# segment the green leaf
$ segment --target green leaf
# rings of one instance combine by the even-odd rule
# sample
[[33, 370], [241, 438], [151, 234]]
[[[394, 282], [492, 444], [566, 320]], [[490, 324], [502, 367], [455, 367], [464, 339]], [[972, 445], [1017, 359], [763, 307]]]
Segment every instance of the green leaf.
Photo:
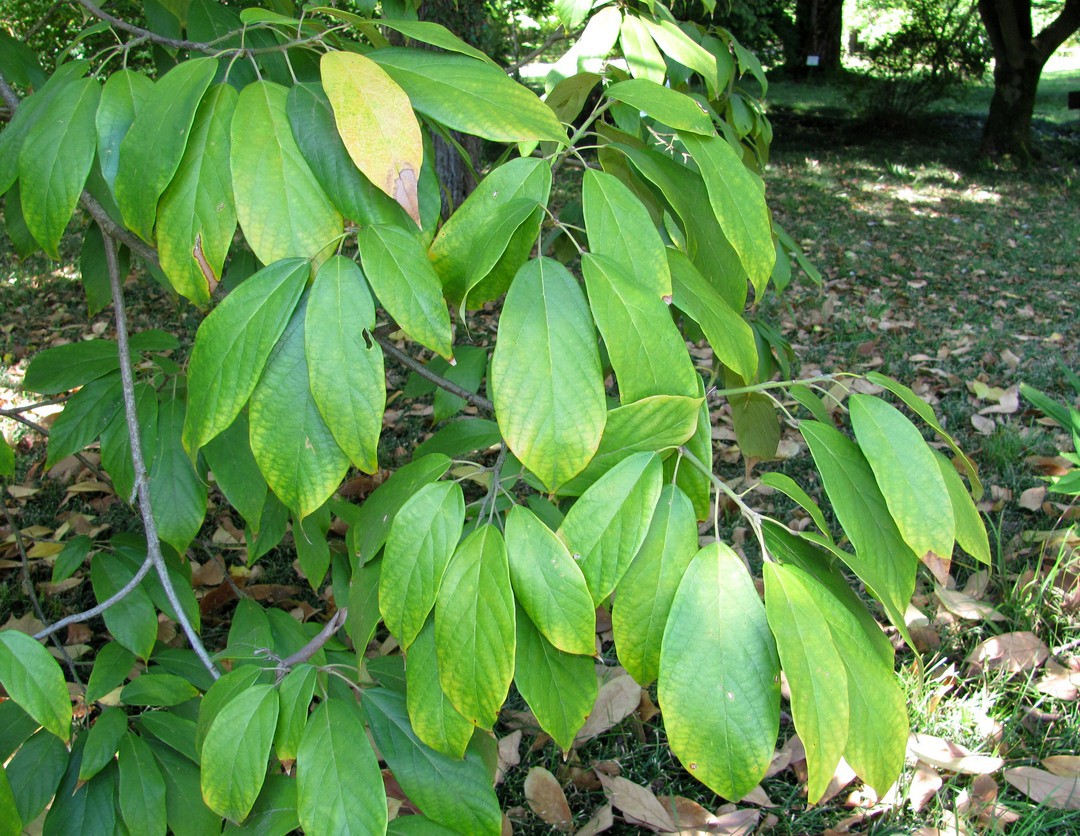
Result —
[[[550, 196], [552, 178], [550, 164], [537, 158], [518, 158], [493, 169], [448, 219], [432, 243], [428, 256], [440, 278], [445, 296], [455, 305], [465, 304], [474, 309], [505, 292], [517, 272], [528, 257], [539, 230], [539, 222], [524, 221], [509, 229], [499, 226], [500, 220], [511, 204], [528, 201], [546, 205]], [[493, 249], [494, 261], [482, 275], [474, 275], [477, 253]]]
[[311, 392], [305, 348], [305, 301], [301, 303], [270, 357], [262, 377], [252, 394], [249, 417], [251, 449], [271, 490], [301, 519], [317, 510], [336, 491], [348, 469], [348, 458], [338, 445], [318, 410]]
[[228, 501], [240, 514], [254, 532], [258, 533], [263, 509], [266, 502], [267, 485], [251, 450], [247, 415], [241, 412], [229, 426], [206, 444], [203, 452], [213, 474], [215, 483]]
[[203, 322], [198, 331], [188, 367], [188, 384], [190, 391], [200, 393], [187, 412], [184, 429], [184, 446], [192, 456], [209, 441], [232, 424], [253, 392], [271, 352], [285, 328], [300, 297], [309, 274], [309, 263], [300, 259], [291, 259], [270, 265], [249, 278], [225, 298]]
[[818, 505], [793, 479], [785, 474], [776, 472], [769, 472], [760, 474], [760, 482], [765, 485], [784, 494], [794, 501], [808, 513], [823, 535], [831, 540], [831, 534], [823, 513]]
[[550, 68], [545, 81], [545, 87], [550, 90], [556, 82], [572, 76], [585, 68], [587, 64], [607, 58], [611, 52], [618, 38], [622, 19], [622, 8], [613, 7], [603, 8], [590, 17], [583, 31], [575, 36], [571, 48]]
[[56, 557], [53, 567], [51, 582], [56, 583], [70, 577], [82, 566], [93, 547], [93, 542], [87, 535], [77, 535], [65, 543], [62, 550]]
[[311, 392], [317, 408], [338, 444], [356, 466], [368, 474], [378, 470], [377, 452], [385, 400], [385, 375], [381, 348], [363, 332], [375, 326], [375, 309], [364, 277], [356, 263], [339, 255], [328, 260], [319, 270], [308, 301], [305, 331], [305, 349]]
[[459, 458], [474, 451], [486, 449], [500, 442], [501, 438], [497, 423], [486, 419], [472, 418], [465, 418], [450, 423], [438, 430], [429, 438], [416, 447], [414, 453], [418, 457], [437, 453]]
[[417, 737], [424, 743], [439, 752], [458, 759], [463, 758], [475, 727], [455, 708], [441, 686], [433, 619], [428, 619], [409, 648], [405, 673], [407, 683], [406, 694], [410, 723]]
[[173, 674], [155, 673], [145, 673], [126, 685], [121, 693], [121, 701], [126, 705], [165, 707], [178, 705], [199, 695], [198, 691], [187, 680]]
[[97, 135], [97, 153], [102, 175], [111, 192], [115, 193], [115, 183], [119, 168], [119, 154], [121, 144], [134, 121], [137, 113], [153, 95], [155, 91], [154, 83], [146, 76], [131, 70], [123, 69], [110, 74], [103, 87], [95, 119]]
[[[434, 371], [436, 366], [440, 367], [438, 374], [469, 391], [478, 393], [483, 378], [488, 368], [488, 353], [485, 349], [475, 346], [456, 346], [455, 355], [456, 365], [451, 366], [441, 357], [433, 358], [427, 367]], [[455, 415], [467, 405], [465, 400], [441, 388], [435, 388], [432, 419], [437, 423]]]
[[589, 97], [596, 86], [602, 79], [598, 73], [580, 72], [558, 82], [545, 97], [544, 101], [555, 113], [561, 122], [568, 123], [572, 122], [578, 117], [589, 102]]
[[135, 655], [118, 641], [113, 641], [106, 644], [98, 651], [88, 683], [85, 698], [87, 704], [91, 704], [107, 694], [123, 682], [136, 663]]
[[71, 343], [42, 351], [35, 355], [28, 367], [23, 382], [23, 387], [28, 391], [41, 394], [54, 395], [82, 386], [119, 368], [119, 354], [117, 344], [110, 340], [94, 340]]
[[356, 167], [377, 187], [403, 207], [417, 225], [421, 225], [417, 186], [424, 153], [423, 138], [408, 96], [380, 66], [367, 57], [349, 51], [333, 51], [323, 55], [320, 64], [323, 87], [332, 105], [339, 134]]
[[[101, 433], [101, 463], [111, 478], [118, 497], [129, 501], [134, 495], [135, 474], [125, 410], [119, 408]], [[145, 456], [152, 457], [157, 448], [158, 414], [158, 393], [151, 384], [135, 383], [136, 414], [138, 418], [141, 445]]]
[[[687, 131], [708, 136], [714, 133], [712, 119], [692, 97], [642, 77], [611, 84], [605, 91], [607, 97], [627, 104], [678, 131]], [[624, 20], [623, 30], [627, 29]]]
[[[191, 586], [191, 569], [186, 560], [182, 560], [179, 553], [169, 548], [163, 548], [163, 555], [166, 570], [183, 610], [195, 628], [199, 630], [200, 620], [199, 608]], [[114, 549], [116, 559], [126, 564], [128, 571], [134, 576], [146, 559], [147, 551], [145, 538], [129, 534], [119, 534], [111, 539], [110, 543]], [[142, 585], [149, 595], [156, 608], [175, 621], [177, 616], [156, 572], [149, 572], [144, 579]]]
[[152, 240], [159, 199], [175, 175], [184, 154], [198, 106], [219, 68], [216, 58], [203, 57], [182, 62], [167, 73], [155, 85], [152, 93], [139, 108], [119, 147], [119, 162], [115, 183], [116, 199], [126, 225], [147, 242]]
[[131, 832], [141, 834], [165, 834], [167, 829], [166, 814], [166, 792], [165, 783], [151, 749], [142, 738], [129, 732], [119, 744], [119, 806], [125, 823]]
[[619, 583], [645, 538], [662, 488], [662, 464], [656, 453], [641, 452], [633, 454], [618, 464], [589, 488], [570, 509], [558, 532], [581, 568], [596, 606], [607, 598]]
[[644, 206], [628, 187], [611, 174], [590, 169], [584, 175], [582, 190], [582, 201], [590, 251], [595, 254], [607, 256], [617, 263], [639, 288], [659, 298], [670, 298], [672, 293], [671, 280], [665, 249], [658, 231]]
[[704, 401], [700, 398], [662, 395], [647, 398], [609, 410], [603, 436], [596, 453], [584, 471], [560, 489], [562, 496], [577, 496], [618, 463], [633, 453], [643, 451], [660, 451], [677, 447], [692, 438], [698, 426], [700, 408]]
[[148, 742], [165, 781], [166, 796], [165, 801], [167, 823], [170, 830], [176, 836], [199, 836], [203, 834], [220, 832], [221, 818], [207, 807], [201, 798], [199, 770], [196, 765], [172, 750], [153, 741]]
[[514, 599], [510, 580], [506, 547], [501, 534], [492, 524], [478, 528], [461, 543], [448, 564], [437, 596], [435, 612], [435, 636], [438, 655], [440, 680], [444, 691], [457, 710], [476, 726], [491, 728], [507, 695], [514, 671]]
[[54, 794], [69, 764], [68, 751], [61, 741], [44, 729], [32, 735], [6, 765], [5, 770], [19, 817], [26, 822], [32, 822], [45, 808]]
[[683, 338], [671, 318], [670, 311], [663, 301], [638, 285], [618, 262], [606, 256], [587, 253], [582, 258], [582, 265], [592, 313], [602, 336], [619, 386], [620, 399], [625, 403], [656, 395], [679, 395], [693, 397], [697, 391], [697, 376]]
[[606, 419], [606, 401], [594, 328], [583, 293], [569, 272], [555, 260], [543, 258], [529, 261], [516, 276], [504, 303], [492, 365], [492, 390], [499, 426], [513, 454], [540, 479], [551, 492], [582, 471], [598, 448]]
[[674, 23], [669, 20], [654, 21], [643, 17], [642, 21], [659, 48], [664, 55], [698, 73], [705, 82], [711, 99], [716, 97], [718, 82], [718, 69], [716, 57], [698, 43], [693, 40]]
[[733, 425], [739, 447], [745, 459], [754, 458], [768, 460], [774, 458], [781, 438], [781, 429], [773, 401], [766, 395], [760, 392], [735, 393], [729, 397]]
[[[106, 626], [115, 639], [134, 654], [145, 660], [149, 658], [157, 638], [158, 623], [155, 608], [144, 586], [140, 584], [125, 597], [106, 610], [103, 616]], [[117, 559], [115, 555], [99, 552], [91, 560], [91, 577], [95, 598], [99, 601], [103, 601], [115, 594], [134, 577], [134, 572], [123, 562]]]
[[258, 259], [265, 264], [296, 256], [314, 259], [337, 244], [343, 228], [342, 217], [330, 203], [297, 146], [286, 112], [287, 89], [270, 81], [258, 81], [242, 89], [234, 112], [231, 130], [231, 167], [237, 215], [245, 237]]
[[345, 627], [356, 648], [366, 648], [371, 640], [380, 621], [379, 598], [379, 584], [381, 572], [381, 558], [358, 566], [355, 570], [350, 580], [348, 595], [348, 614]]
[[101, 89], [96, 80], [82, 79], [66, 85], [47, 101], [39, 115], [27, 131], [19, 158], [19, 177], [22, 214], [26, 226], [50, 258], [59, 259], [58, 245], [78, 202], [94, 159], [96, 146], [94, 120]]
[[[199, 758], [195, 745], [196, 723], [167, 711], [149, 711], [139, 714], [135, 722], [143, 735], [156, 739], [192, 763], [198, 763]], [[196, 788], [199, 782], [196, 775]]]
[[408, 649], [422, 628], [435, 603], [445, 570], [458, 545], [464, 525], [465, 509], [462, 489], [456, 482], [437, 482], [422, 487], [403, 505], [394, 518], [386, 544], [380, 577], [379, 606], [387, 627], [404, 649]]
[[620, 663], [638, 683], [646, 686], [658, 677], [661, 655], [661, 646], [670, 609], [680, 583], [697, 550], [697, 528], [693, 505], [687, 495], [675, 485], [668, 484], [663, 487], [645, 539], [618, 586], [618, 592], [612, 610], [612, 627]]
[[690, 498], [694, 506], [696, 518], [701, 521], [710, 517], [712, 484], [708, 475], [712, 472], [713, 458], [712, 427], [708, 404], [705, 398], [704, 381], [699, 391], [702, 401], [700, 405], [696, 432], [684, 445], [688, 452], [696, 457], [704, 466], [707, 472], [703, 472], [689, 464], [683, 465], [681, 456], [670, 457], [665, 464], [665, 478], [673, 478], [675, 482]]
[[[194, 742], [198, 759], [201, 760], [203, 748], [212, 725], [223, 708], [239, 696], [253, 687], [262, 674], [262, 669], [253, 665], [242, 665], [222, 675], [205, 694], [200, 704]], [[230, 644], [232, 639], [230, 630]]]
[[356, 517], [350, 524], [347, 541], [353, 557], [359, 556], [362, 562], [370, 561], [386, 541], [393, 519], [405, 503], [423, 486], [437, 480], [450, 468], [451, 460], [443, 454], [432, 454], [417, 458], [399, 469], [367, 498]]
[[840, 523], [855, 549], [855, 555], [840, 553], [846, 563], [882, 603], [891, 622], [900, 629], [904, 623], [904, 613], [914, 589], [917, 558], [900, 534], [874, 478], [873, 472], [859, 448], [849, 439], [832, 427], [812, 421], [801, 421], [799, 429], [807, 443], [821, 476], [823, 485]]
[[726, 799], [739, 799], [751, 791], [763, 777], [771, 761], [779, 727], [780, 701], [779, 658], [760, 598], [742, 560], [725, 544], [718, 542], [701, 549], [689, 564], [674, 596], [664, 632], [659, 665], [658, 695], [671, 749], [692, 775]]
[[321, 703], [308, 720], [299, 748], [296, 765], [299, 821], [307, 834], [365, 834], [384, 833], [387, 825], [387, 806], [379, 764], [365, 733], [364, 721], [354, 700], [348, 702], [331, 698]]
[[[183, 554], [201, 528], [207, 509], [207, 486], [184, 451], [182, 439], [185, 420], [186, 406], [181, 396], [175, 394], [171, 397], [166, 394], [159, 406], [156, 450], [151, 464], [150, 481], [151, 504], [161, 538]], [[189, 387], [189, 392], [198, 392]]]
[[918, 430], [894, 407], [877, 397], [853, 394], [849, 400], [850, 418], [859, 445], [870, 466], [893, 519], [903, 538], [918, 556], [931, 552], [948, 559], [952, 554], [955, 537], [955, 525], [949, 493], [931, 448], [926, 444]]
[[0, 436], [0, 477], [14, 478], [15, 473], [15, 460], [13, 448]]
[[389, 20], [384, 17], [378, 20], [380, 26], [397, 32], [409, 39], [435, 46], [447, 51], [459, 53], [498, 66], [490, 57], [480, 50], [464, 42], [443, 25], [429, 21], [409, 20]]
[[0, 683], [8, 694], [24, 711], [61, 740], [66, 741], [71, 737], [71, 701], [59, 665], [41, 645], [24, 633], [13, 630], [0, 631]]
[[16, 805], [16, 801], [7, 774], [5, 770], [0, 770], [0, 835], [5, 836], [19, 836], [23, 831], [23, 822]]
[[250, 833], [259, 836], [287, 836], [300, 828], [297, 807], [297, 785], [295, 779], [283, 774], [270, 774], [250, 814], [241, 827], [230, 823], [226, 827], [225, 834], [243, 833]]
[[383, 306], [412, 339], [448, 359], [453, 356], [451, 325], [439, 279], [418, 240], [400, 227], [377, 225], [364, 228], [358, 234], [358, 243], [366, 277]]
[[762, 294], [772, 273], [775, 259], [769, 211], [764, 198], [764, 187], [762, 181], [748, 169], [725, 139], [714, 136], [706, 138], [687, 133], [680, 133], [679, 137], [698, 165], [705, 182], [713, 211], [726, 237], [736, 252], [758, 295]]
[[667, 254], [672, 278], [673, 304], [698, 324], [713, 350], [715, 358], [724, 364], [745, 380], [754, 380], [758, 367], [758, 353], [753, 331], [741, 314], [729, 305], [724, 296], [704, 278], [692, 261], [680, 251], [669, 248]]
[[19, 257], [25, 258], [38, 250], [38, 245], [26, 224], [21, 205], [20, 185], [17, 180], [4, 199], [4, 227]]
[[502, 814], [485, 764], [475, 752], [467, 752], [464, 760], [456, 760], [425, 746], [416, 736], [409, 724], [405, 697], [383, 688], [365, 690], [364, 708], [376, 745], [408, 798], [424, 811], [427, 817], [450, 828], [479, 836], [499, 836], [502, 829]]
[[593, 659], [588, 656], [568, 653], [552, 646], [519, 606], [516, 619], [517, 643], [515, 681], [516, 687], [533, 712], [541, 726], [563, 751], [569, 751], [577, 734], [585, 723], [597, 699], [598, 686]]
[[554, 0], [553, 5], [555, 13], [567, 32], [571, 32], [584, 22], [594, 4], [594, 0]]
[[991, 554], [987, 532], [979, 512], [951, 461], [937, 450], [933, 450], [935, 459], [948, 492], [955, 524], [956, 542], [962, 549], [977, 560], [987, 565], [991, 565]]
[[765, 604], [769, 626], [775, 638], [781, 664], [791, 690], [791, 708], [795, 727], [806, 749], [808, 772], [808, 797], [812, 804], [823, 795], [846, 748], [849, 734], [848, 678], [845, 664], [833, 641], [829, 625], [811, 589], [795, 568], [767, 562], [764, 566]]
[[534, 624], [551, 644], [564, 652], [588, 655], [595, 653], [595, 607], [583, 574], [561, 540], [529, 510], [521, 506], [514, 506], [507, 516], [505, 533], [511, 581], [516, 599]]
[[219, 711], [210, 727], [202, 748], [201, 788], [204, 800], [213, 811], [235, 821], [242, 821], [250, 812], [264, 783], [279, 710], [277, 693], [271, 685], [252, 685], [229, 702]]
[[640, 17], [628, 12], [623, 18], [620, 33], [620, 45], [631, 75], [638, 79], [647, 79], [658, 84], [663, 84], [666, 74], [666, 67], [664, 59]]
[[237, 223], [230, 166], [230, 124], [237, 101], [236, 90], [227, 84], [219, 84], [210, 89], [197, 110], [186, 149], [172, 181], [161, 196], [158, 214], [158, 249], [161, 267], [175, 290], [199, 306], [208, 305], [213, 287], [221, 277], [224, 262], [232, 243]]
[[427, 50], [393, 47], [370, 52], [367, 57], [377, 62], [407, 93], [415, 110], [449, 128], [497, 142], [515, 142], [533, 140], [548, 140], [566, 144], [566, 133], [552, 111], [527, 88], [511, 79], [499, 68], [460, 54], [439, 53]]
[[324, 503], [320, 508], [302, 520], [294, 518], [292, 527], [294, 544], [300, 569], [314, 592], [318, 591], [331, 564], [331, 556], [327, 535], [332, 521], [329, 503]]
[[122, 393], [119, 374], [112, 374], [92, 381], [85, 385], [66, 402], [64, 410], [50, 428], [49, 440], [45, 468], [49, 469], [60, 460], [83, 449], [98, 437], [121, 407]]

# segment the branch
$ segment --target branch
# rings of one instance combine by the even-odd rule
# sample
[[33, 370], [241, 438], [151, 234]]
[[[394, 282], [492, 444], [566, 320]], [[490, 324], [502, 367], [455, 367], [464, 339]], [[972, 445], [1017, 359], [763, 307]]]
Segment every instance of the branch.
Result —
[[563, 27], [559, 27], [555, 32], [551, 33], [541, 45], [505, 68], [505, 72], [509, 75], [512, 75], [541, 55], [556, 43], [569, 38], [570, 36]]
[[[34, 611], [38, 619], [43, 625], [47, 625], [48, 621], [35, 591], [29, 568], [29, 559], [22, 536], [22, 533], [7, 507], [6, 503], [0, 502], [5, 519], [13, 531], [17, 548], [21, 559], [23, 580]], [[53, 643], [68, 669], [74, 681], [82, 685], [82, 681], [77, 672], [73, 660], [67, 652], [63, 644], [54, 634], [50, 634]]]
[[87, 621], [102, 614], [107, 610], [128, 596], [142, 581], [153, 565], [149, 555], [134, 576], [124, 586], [111, 596], [94, 607], [64, 618], [37, 633], [32, 637], [39, 640], [73, 624]]
[[0, 409], [0, 417], [14, 418], [22, 413], [32, 411], [39, 408], [61, 404], [67, 401], [68, 397], [66, 395], [48, 400], [25, 405], [9, 409]]
[[220, 673], [204, 647], [199, 636], [182, 607], [164, 561], [156, 523], [152, 510], [147, 471], [142, 450], [134, 386], [134, 376], [131, 364], [122, 283], [114, 238], [102, 228], [107, 263], [114, 308], [125, 414], [135, 475], [135, 486], [147, 541], [148, 559], [154, 567], [171, 606], [192, 648], [215, 680], [220, 677]]
[[[305, 663], [328, 642], [333, 635], [341, 628], [347, 617], [348, 607], [337, 610], [321, 631], [299, 650], [287, 657], [278, 660], [276, 669], [278, 682], [297, 665]], [[267, 649], [264, 655], [271, 655]]]
[[494, 405], [490, 400], [468, 390], [433, 372], [413, 357], [397, 348], [389, 339], [376, 333], [373, 337], [388, 355], [404, 366], [448, 392], [457, 396], [474, 406], [490, 414], [494, 414]]
[[0, 73], [0, 94], [12, 115], [19, 105], [21, 100], [7, 82], [2, 73]]
[[200, 42], [168, 38], [129, 23], [104, 11], [88, 0], [76, 0], [76, 2], [92, 15], [108, 23], [115, 28], [129, 33], [163, 46], [208, 54], [216, 54], [221, 51], [208, 44]]

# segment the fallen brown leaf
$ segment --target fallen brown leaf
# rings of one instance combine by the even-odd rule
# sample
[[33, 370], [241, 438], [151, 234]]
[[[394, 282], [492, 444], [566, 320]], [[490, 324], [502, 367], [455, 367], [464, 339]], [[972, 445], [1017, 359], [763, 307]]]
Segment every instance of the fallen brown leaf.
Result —
[[983, 774], [976, 777], [970, 789], [962, 791], [956, 798], [956, 812], [975, 818], [982, 828], [998, 830], [1018, 820], [1020, 815], [997, 802], [998, 786], [992, 776]]
[[715, 818], [713, 813], [693, 800], [680, 796], [664, 797], [661, 802], [671, 815], [677, 829], [684, 830], [708, 826]]
[[1043, 759], [1042, 763], [1049, 772], [1060, 777], [1069, 778], [1080, 778], [1080, 756], [1076, 755], [1055, 755]]
[[1026, 631], [1019, 631], [1000, 635], [983, 641], [974, 648], [966, 659], [970, 672], [978, 673], [984, 670], [1002, 670], [1012, 674], [1036, 668], [1046, 660], [1049, 654], [1047, 646], [1033, 633]]
[[914, 733], [909, 736], [907, 748], [908, 755], [930, 765], [947, 771], [968, 774], [992, 773], [1001, 768], [1004, 762], [1002, 758], [993, 756], [974, 754], [964, 747], [941, 738], [923, 734]]
[[605, 794], [613, 806], [621, 811], [625, 819], [630, 823], [640, 825], [654, 831], [669, 832], [677, 830], [670, 814], [651, 791], [624, 778], [607, 776], [598, 772]]
[[582, 729], [578, 732], [573, 745], [578, 747], [593, 737], [608, 730], [620, 722], [636, 710], [640, 703], [641, 687], [629, 675], [623, 674], [606, 682], [600, 689], [592, 711]]
[[943, 586], [947, 586], [950, 579], [951, 557], [943, 557], [932, 551], [928, 551], [919, 558], [923, 564], [928, 568], [938, 583]]
[[827, 786], [823, 795], [816, 803], [820, 804], [824, 804], [837, 795], [849, 784], [857, 777], [855, 772], [845, 760], [841, 758], [828, 785]]
[[1048, 489], [1044, 486], [1037, 486], [1026, 490], [1021, 493], [1018, 503], [1022, 508], [1035, 512], [1040, 511]]
[[525, 798], [531, 809], [546, 823], [564, 831], [570, 830], [572, 826], [572, 815], [563, 790], [556, 778], [547, 770], [541, 767], [534, 767], [529, 770], [524, 783]]
[[1053, 659], [1049, 659], [1046, 664], [1043, 677], [1036, 682], [1036, 689], [1040, 692], [1063, 701], [1076, 701], [1080, 695], [1080, 674], [1057, 663]]
[[741, 799], [739, 803], [750, 804], [760, 807], [771, 807], [775, 806], [761, 785], [759, 784], [745, 796]]
[[498, 740], [498, 762], [495, 781], [496, 785], [502, 783], [508, 770], [520, 763], [520, 748], [523, 732], [519, 729]]
[[710, 824], [708, 828], [708, 834], [722, 834], [726, 836], [748, 836], [753, 833], [761, 816], [761, 812], [756, 809], [742, 809], [724, 813], [717, 816]]
[[1006, 620], [1005, 616], [988, 604], [977, 600], [973, 597], [963, 592], [946, 589], [940, 586], [935, 586], [935, 594], [943, 606], [951, 613], [962, 619], [977, 620], [1002, 621]]
[[586, 824], [582, 828], [578, 830], [575, 836], [593, 836], [609, 829], [614, 825], [613, 810], [611, 804], [605, 804], [597, 810]]
[[1080, 778], [1059, 776], [1035, 767], [1024, 766], [1006, 770], [1003, 774], [1006, 781], [1034, 801], [1056, 809], [1080, 810]]
[[915, 812], [921, 811], [940, 789], [943, 782], [937, 770], [931, 765], [919, 760], [916, 764], [914, 773], [907, 794], [907, 801]]

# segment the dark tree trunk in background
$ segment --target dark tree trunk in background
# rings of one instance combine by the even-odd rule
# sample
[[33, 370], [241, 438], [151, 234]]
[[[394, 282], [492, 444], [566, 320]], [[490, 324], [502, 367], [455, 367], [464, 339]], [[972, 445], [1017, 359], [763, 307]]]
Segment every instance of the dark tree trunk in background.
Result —
[[1009, 154], [1028, 160], [1034, 156], [1031, 138], [1031, 124], [1039, 78], [1046, 61], [1072, 34], [1080, 30], [1080, 0], [1066, 0], [1056, 18], [1036, 35], [1032, 26], [1032, 0], [979, 0], [978, 8], [993, 49], [995, 60], [994, 81], [995, 87], [981, 143], [981, 155], [993, 157]]
[[[462, 2], [458, 0], [425, 0], [419, 10], [419, 19], [440, 23], [471, 45], [478, 46], [487, 20], [485, 4], [481, 2]], [[445, 218], [460, 205], [476, 186], [476, 182], [458, 149], [436, 134], [434, 140], [436, 168], [443, 191], [442, 213]], [[479, 138], [453, 132], [454, 137], [462, 148], [469, 154], [474, 168], [479, 167], [481, 160], [482, 142]]]
[[818, 56], [817, 72], [835, 72], [841, 68], [843, 8], [843, 0], [797, 0], [795, 25], [797, 49], [791, 69], [800, 74], [807, 73], [807, 56]]

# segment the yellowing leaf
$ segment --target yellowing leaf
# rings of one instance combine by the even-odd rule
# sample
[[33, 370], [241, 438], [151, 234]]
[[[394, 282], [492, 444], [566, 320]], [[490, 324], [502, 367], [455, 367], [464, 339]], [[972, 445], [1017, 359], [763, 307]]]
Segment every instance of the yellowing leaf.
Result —
[[322, 82], [334, 112], [336, 124], [343, 142], [357, 168], [375, 185], [401, 205], [417, 225], [421, 226], [417, 188], [419, 173], [423, 159], [423, 138], [408, 95], [378, 64], [368, 58], [351, 52], [335, 51], [324, 55], [321, 62]]

